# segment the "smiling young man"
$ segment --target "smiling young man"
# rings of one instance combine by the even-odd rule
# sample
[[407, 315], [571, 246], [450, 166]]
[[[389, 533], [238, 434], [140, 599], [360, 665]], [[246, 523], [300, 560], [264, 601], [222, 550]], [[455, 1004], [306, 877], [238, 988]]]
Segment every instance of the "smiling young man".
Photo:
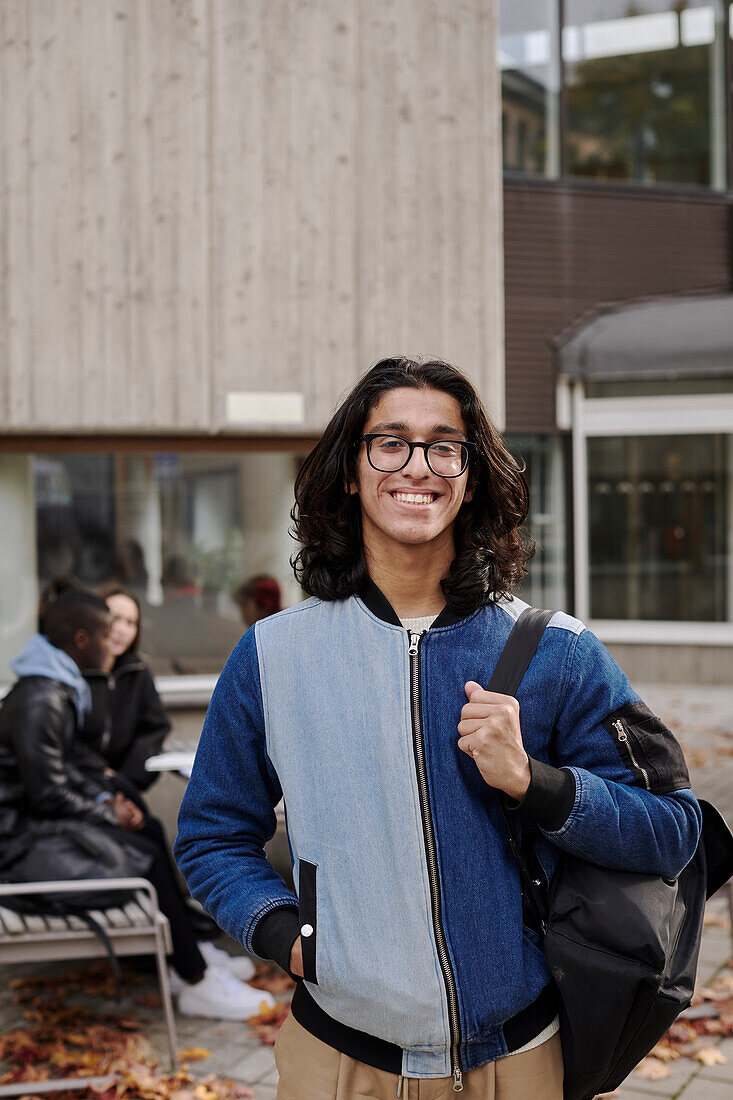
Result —
[[[193, 894], [227, 931], [256, 953], [277, 960], [298, 979], [292, 1011], [276, 1042], [280, 1100], [347, 1100], [359, 1097], [443, 1100], [460, 1090], [471, 1100], [562, 1100], [562, 1053], [549, 967], [522, 903], [518, 871], [510, 853], [498, 798], [516, 810], [519, 831], [533, 837], [543, 873], [550, 878], [562, 849], [610, 866], [675, 876], [695, 852], [700, 819], [679, 748], [668, 730], [646, 709], [606, 650], [580, 622], [556, 613], [514, 698], [484, 690], [523, 603], [512, 596], [532, 555], [520, 532], [527, 513], [527, 484], [466, 378], [446, 363], [390, 358], [371, 368], [339, 408], [297, 477], [293, 515], [300, 543], [295, 572], [311, 599], [256, 624], [233, 651], [214, 693], [179, 819], [176, 855]], [[263, 846], [275, 830], [274, 807], [282, 795], [286, 805], [297, 897], [266, 862]]]

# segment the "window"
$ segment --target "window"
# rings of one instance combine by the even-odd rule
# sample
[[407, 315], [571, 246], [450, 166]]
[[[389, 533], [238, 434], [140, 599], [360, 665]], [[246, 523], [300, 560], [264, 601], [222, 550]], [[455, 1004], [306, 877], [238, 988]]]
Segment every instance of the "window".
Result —
[[523, 4], [500, 0], [498, 58], [502, 81], [503, 163], [506, 171], [553, 177], [563, 175], [592, 179], [709, 187], [721, 191], [727, 187], [727, 147], [733, 162], [733, 127], [730, 123], [731, 89], [726, 87], [726, 66], [733, 66], [733, 6], [723, 0], [641, 0], [633, 5], [624, 0], [529, 0]]
[[556, 153], [558, 148], [558, 79], [557, 50], [552, 49], [554, 4], [546, 0], [527, 0], [520, 4], [502, 0], [500, 7], [500, 34], [498, 52], [498, 64], [501, 72], [503, 109], [503, 162], [506, 169], [542, 175], [556, 175], [558, 170]]
[[688, 0], [676, 5], [667, 0], [640, 0], [632, 6], [625, 0], [566, 0], [562, 40], [566, 126], [566, 163], [569, 176], [725, 187], [725, 98], [722, 16], [715, 0]]
[[142, 647], [156, 674], [217, 674], [245, 628], [232, 592], [246, 577], [264, 572], [273, 575], [283, 587], [285, 605], [301, 598], [288, 561], [295, 545], [287, 534], [297, 456], [279, 453], [164, 453], [154, 454], [45, 454], [33, 456], [36, 561], [34, 570], [39, 586], [61, 573], [70, 573], [92, 588], [114, 580], [128, 587], [142, 601]]
[[680, 395], [733, 393], [733, 377], [716, 376], [718, 377], [692, 377], [675, 379], [672, 384], [669, 379], [649, 379], [597, 380], [589, 379], [586, 384], [586, 394], [587, 398], [662, 396], [672, 393]]
[[518, 593], [520, 598], [535, 606], [551, 608], [559, 610], [568, 608], [565, 582], [566, 566], [564, 466], [561, 441], [559, 437], [532, 435], [512, 435], [507, 437], [507, 445], [514, 456], [526, 466], [525, 475], [530, 489], [530, 510], [525, 529], [536, 542], [536, 553], [529, 566], [529, 572]]
[[731, 542], [730, 489], [732, 442], [730, 435], [701, 435], [600, 438], [588, 439], [590, 571], [590, 611], [593, 619], [714, 622], [727, 621], [731, 576]]

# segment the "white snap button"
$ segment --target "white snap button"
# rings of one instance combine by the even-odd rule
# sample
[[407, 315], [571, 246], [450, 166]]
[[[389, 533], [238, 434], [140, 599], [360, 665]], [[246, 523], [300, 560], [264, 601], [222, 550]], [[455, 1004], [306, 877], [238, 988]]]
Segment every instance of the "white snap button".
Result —
[[308, 924], [304, 924], [301, 928], [301, 935], [307, 938], [313, 935], [314, 930], [312, 925]]

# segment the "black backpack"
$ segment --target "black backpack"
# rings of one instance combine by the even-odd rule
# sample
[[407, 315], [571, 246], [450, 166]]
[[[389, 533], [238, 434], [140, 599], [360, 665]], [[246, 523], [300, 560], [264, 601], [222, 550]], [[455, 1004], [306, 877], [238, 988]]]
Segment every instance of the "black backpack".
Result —
[[[24, 835], [24, 854], [3, 871], [3, 881], [13, 883], [27, 883], [64, 880], [81, 882], [79, 891], [60, 895], [46, 894], [40, 888], [38, 894], [24, 895], [38, 912], [40, 906], [62, 907], [69, 912], [91, 909], [100, 910], [125, 905], [134, 895], [134, 891], [84, 891], [84, 880], [146, 877], [154, 860], [151, 854], [125, 842], [125, 833], [120, 829], [101, 826], [82, 820], [72, 819], [34, 820]], [[16, 897], [3, 902], [9, 909], [22, 903]]]
[[[534, 859], [533, 847], [521, 843], [500, 796], [499, 802], [509, 834], [510, 847], [519, 865], [524, 901], [534, 919], [557, 988], [565, 1075], [564, 1100], [589, 1100], [601, 1092], [612, 1092], [655, 1045], [682, 1010], [688, 1006], [693, 994], [706, 900], [733, 875], [733, 836], [716, 808], [700, 800], [703, 817], [702, 835], [694, 856], [676, 880], [603, 868], [563, 852], [547, 891]], [[489, 683], [488, 689], [514, 696], [553, 612], [529, 608], [519, 616]]]
[[[118, 1001], [120, 996], [120, 969], [112, 944], [105, 930], [91, 912], [126, 905], [134, 896], [134, 890], [89, 891], [84, 889], [84, 879], [145, 878], [152, 867], [153, 855], [125, 843], [123, 830], [116, 835], [113, 829], [74, 819], [32, 821], [23, 836], [24, 853], [2, 872], [2, 881], [13, 883], [39, 883], [39, 893], [3, 897], [3, 905], [22, 914], [65, 917], [71, 915], [78, 917], [97, 935], [104, 947], [112, 968]], [[79, 882], [79, 891], [56, 894], [43, 892], [43, 882], [63, 880]]]

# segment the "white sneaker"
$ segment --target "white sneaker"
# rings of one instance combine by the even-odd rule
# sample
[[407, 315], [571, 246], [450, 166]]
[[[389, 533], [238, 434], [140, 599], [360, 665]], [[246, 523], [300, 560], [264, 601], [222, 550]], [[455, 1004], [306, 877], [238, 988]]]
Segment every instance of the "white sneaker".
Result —
[[204, 941], [198, 944], [199, 949], [207, 964], [207, 965], [224, 967], [239, 980], [245, 982], [252, 978], [255, 973], [255, 963], [247, 956], [231, 956], [225, 951], [216, 947], [213, 943]]
[[185, 984], [183, 980], [173, 968], [172, 966], [168, 966], [168, 974], [171, 996], [176, 997], [180, 994]]
[[254, 989], [238, 980], [226, 968], [215, 966], [207, 966], [203, 979], [195, 984], [183, 983], [183, 988], [178, 998], [178, 1012], [183, 1015], [232, 1020], [243, 1020], [260, 1013], [262, 1009], [275, 1006], [275, 999], [267, 991]]

